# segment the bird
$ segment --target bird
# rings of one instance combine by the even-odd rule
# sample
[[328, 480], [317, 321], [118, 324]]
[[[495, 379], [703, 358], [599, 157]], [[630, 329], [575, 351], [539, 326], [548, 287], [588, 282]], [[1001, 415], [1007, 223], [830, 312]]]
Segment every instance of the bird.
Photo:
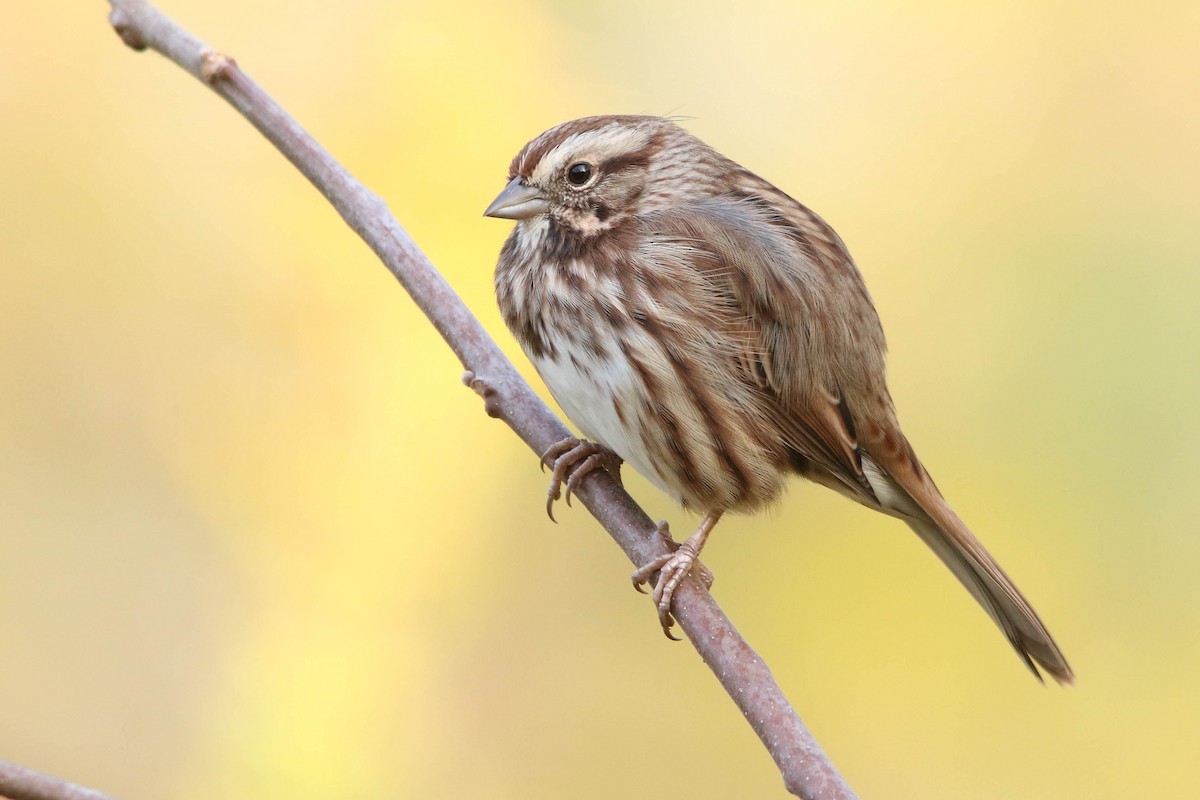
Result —
[[1041, 619], [1004, 571], [949, 506], [900, 428], [885, 376], [886, 343], [881, 323], [862, 276], [842, 239], [821, 217], [766, 180], [718, 152], [669, 118], [644, 115], [601, 115], [561, 123], [529, 141], [511, 161], [504, 187], [484, 216], [516, 221], [499, 254], [494, 280], [497, 302], [504, 321], [564, 412], [584, 436], [566, 438], [543, 454], [543, 464], [552, 466], [547, 512], [565, 486], [566, 496], [594, 469], [605, 468], [618, 478], [625, 462], [685, 508], [705, 515], [695, 533], [668, 554], [635, 570], [634, 585], [652, 582], [660, 621], [669, 637], [673, 591], [690, 570], [712, 583], [698, 556], [723, 513], [755, 513], [778, 499], [791, 476], [800, 476], [908, 524], [987, 612], [1032, 673], [1071, 685], [1075, 675]]

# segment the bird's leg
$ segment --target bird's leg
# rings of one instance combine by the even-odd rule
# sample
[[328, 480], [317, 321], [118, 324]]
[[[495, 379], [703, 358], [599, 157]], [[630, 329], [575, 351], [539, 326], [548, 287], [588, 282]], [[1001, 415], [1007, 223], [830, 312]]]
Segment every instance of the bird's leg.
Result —
[[[659, 576], [652, 594], [664, 633], [668, 638], [677, 639], [669, 630], [675, 623], [670, 609], [674, 591], [689, 572], [695, 570], [697, 576], [707, 587], [711, 587], [713, 580], [712, 573], [697, 560], [713, 528], [722, 516], [723, 510], [709, 512], [692, 536], [676, 547], [672, 553], [661, 556], [642, 566], [633, 573], [632, 578], [635, 588], [642, 592], [641, 585], [649, 582], [654, 573], [658, 570]], [[674, 545], [664, 520], [658, 527], [658, 534]]]
[[583, 478], [599, 466], [605, 468], [620, 485], [621, 481], [620, 470], [622, 460], [617, 454], [601, 445], [584, 439], [569, 437], [552, 445], [541, 456], [542, 467], [551, 466], [552, 474], [547, 493], [547, 512], [551, 520], [555, 520], [553, 513], [553, 503], [559, 499], [565, 484], [565, 500], [569, 506], [571, 495]]

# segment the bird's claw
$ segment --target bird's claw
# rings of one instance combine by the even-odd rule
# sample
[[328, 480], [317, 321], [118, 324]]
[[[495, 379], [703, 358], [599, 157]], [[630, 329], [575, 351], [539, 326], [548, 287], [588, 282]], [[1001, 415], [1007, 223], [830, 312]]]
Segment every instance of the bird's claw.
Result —
[[572, 495], [585, 477], [598, 467], [604, 467], [621, 484], [620, 469], [623, 460], [610, 450], [596, 443], [573, 437], [569, 437], [554, 444], [543, 453], [540, 460], [543, 472], [547, 466], [552, 466], [550, 483], [547, 492], [547, 513], [551, 520], [556, 521], [553, 512], [553, 504], [562, 496], [570, 507]]
[[669, 549], [669, 553], [655, 558], [635, 570], [631, 575], [632, 587], [643, 595], [649, 593], [642, 587], [650, 583], [654, 573], [660, 569], [672, 556], [679, 546], [674, 540], [670, 533], [668, 520], [661, 520], [657, 523], [655, 533]]
[[673, 551], [657, 557], [635, 570], [631, 577], [634, 588], [645, 595], [644, 584], [649, 584], [657, 571], [658, 577], [651, 594], [664, 635], [675, 641], [680, 640], [670, 629], [676, 624], [671, 609], [674, 592], [685, 577], [691, 572], [708, 588], [712, 586], [714, 578], [710, 570], [697, 559], [698, 552], [691, 539], [681, 544], [676, 543], [670, 536], [668, 523], [664, 520], [657, 524], [656, 532]]

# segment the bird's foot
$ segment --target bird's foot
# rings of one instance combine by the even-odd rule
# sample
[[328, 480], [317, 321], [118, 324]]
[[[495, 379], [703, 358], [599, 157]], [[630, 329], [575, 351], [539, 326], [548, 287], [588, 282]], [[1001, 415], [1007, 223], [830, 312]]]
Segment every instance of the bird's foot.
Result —
[[657, 532], [668, 544], [672, 552], [658, 557], [638, 568], [631, 576], [634, 588], [643, 593], [643, 584], [648, 584], [657, 571], [658, 578], [651, 593], [664, 634], [670, 639], [679, 640], [670, 629], [676, 624], [671, 608], [675, 590], [689, 573], [693, 573], [704, 585], [706, 589], [712, 586], [714, 579], [713, 573], [697, 559], [711, 530], [720, 516], [720, 511], [706, 517], [696, 532], [681, 544], [676, 544], [670, 535], [668, 523], [664, 520], [657, 525]]
[[620, 485], [621, 481], [620, 470], [622, 460], [616, 453], [596, 443], [573, 437], [569, 437], [552, 445], [540, 458], [543, 469], [550, 465], [552, 471], [550, 483], [547, 492], [547, 514], [554, 521], [553, 506], [562, 494], [569, 507], [572, 494], [583, 479], [597, 467], [604, 467]]

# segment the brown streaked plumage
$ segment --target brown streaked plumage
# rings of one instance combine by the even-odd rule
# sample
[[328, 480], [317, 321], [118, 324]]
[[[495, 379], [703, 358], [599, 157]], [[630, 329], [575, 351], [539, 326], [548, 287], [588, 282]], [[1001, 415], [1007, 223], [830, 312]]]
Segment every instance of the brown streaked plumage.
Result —
[[644, 116], [600, 116], [563, 123], [531, 141], [511, 162], [508, 185], [485, 214], [518, 221], [501, 252], [495, 278], [498, 302], [506, 322], [569, 417], [590, 441], [573, 440], [554, 449], [550, 502], [598, 465], [617, 472], [615, 453], [686, 507], [707, 514], [698, 531], [671, 556], [634, 572], [642, 583], [661, 570], [654, 592], [664, 629], [670, 625], [671, 593], [693, 564], [712, 527], [725, 511], [755, 511], [778, 497], [789, 474], [798, 474], [908, 523], [989, 613], [1036, 676], [1039, 666], [1060, 682], [1072, 683], [1073, 672], [1034, 610], [947, 504], [900, 430], [885, 379], [885, 340], [864, 281], [841, 239], [820, 217], [772, 185], [721, 155], [667, 119]]

